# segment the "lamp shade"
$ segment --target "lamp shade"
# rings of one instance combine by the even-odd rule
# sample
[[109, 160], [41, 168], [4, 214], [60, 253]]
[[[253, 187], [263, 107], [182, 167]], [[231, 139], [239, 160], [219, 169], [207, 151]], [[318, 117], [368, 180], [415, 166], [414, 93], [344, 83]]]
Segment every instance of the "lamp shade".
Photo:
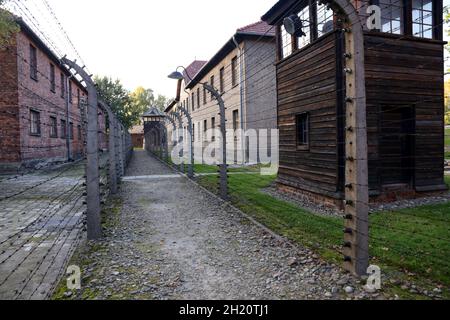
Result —
[[180, 72], [176, 71], [172, 72], [168, 77], [168, 78], [176, 80], [183, 80], [184, 78], [184, 77]]

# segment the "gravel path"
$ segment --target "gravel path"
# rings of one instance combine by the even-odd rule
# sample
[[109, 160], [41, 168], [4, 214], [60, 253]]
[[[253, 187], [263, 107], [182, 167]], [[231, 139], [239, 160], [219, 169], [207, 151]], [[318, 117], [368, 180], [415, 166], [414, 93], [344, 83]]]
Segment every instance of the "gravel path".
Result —
[[83, 287], [81, 293], [62, 292], [63, 297], [73, 299], [279, 299], [312, 299], [385, 298], [378, 293], [366, 293], [356, 279], [346, 274], [338, 267], [321, 261], [313, 252], [300, 248], [293, 248], [288, 244], [272, 236], [264, 230], [250, 222], [241, 215], [183, 177], [179, 176], [159, 162], [143, 152], [136, 152], [127, 171], [128, 178], [122, 185], [120, 193], [115, 201], [121, 204], [120, 214], [111, 214], [112, 221], [107, 224], [104, 241], [98, 244], [89, 244], [75, 259], [82, 265]]

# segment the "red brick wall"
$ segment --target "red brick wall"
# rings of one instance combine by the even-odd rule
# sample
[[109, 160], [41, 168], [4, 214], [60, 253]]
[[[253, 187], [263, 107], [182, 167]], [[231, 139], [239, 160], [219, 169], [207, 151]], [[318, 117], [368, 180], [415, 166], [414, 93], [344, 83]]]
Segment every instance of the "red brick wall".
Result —
[[[61, 98], [61, 83], [60, 78], [61, 70], [58, 64], [47, 56], [25, 33], [22, 32], [17, 35], [17, 53], [19, 86], [20, 126], [21, 147], [22, 161], [25, 162], [36, 160], [66, 158], [67, 154], [66, 139], [62, 137], [61, 120], [66, 120], [66, 105], [65, 98]], [[83, 141], [79, 139], [78, 127], [82, 125], [81, 113], [78, 106], [77, 89], [79, 89], [81, 97], [86, 96], [82, 88], [72, 81], [72, 102], [69, 107], [69, 123], [73, 122], [73, 138], [71, 141], [71, 148], [72, 156], [76, 157], [81, 155], [83, 150]], [[41, 132], [39, 136], [34, 136], [30, 134], [30, 109], [40, 112]], [[30, 43], [37, 48], [37, 58], [38, 80], [36, 81], [30, 78]], [[57, 121], [58, 137], [54, 138], [50, 137], [50, 117], [56, 117]], [[55, 66], [55, 80], [56, 88], [55, 92], [51, 92], [50, 71], [50, 62]]]
[[14, 42], [8, 49], [0, 50], [0, 163], [15, 163], [20, 162], [20, 135], [18, 109], [18, 95], [17, 72], [17, 61], [15, 53], [16, 46]]

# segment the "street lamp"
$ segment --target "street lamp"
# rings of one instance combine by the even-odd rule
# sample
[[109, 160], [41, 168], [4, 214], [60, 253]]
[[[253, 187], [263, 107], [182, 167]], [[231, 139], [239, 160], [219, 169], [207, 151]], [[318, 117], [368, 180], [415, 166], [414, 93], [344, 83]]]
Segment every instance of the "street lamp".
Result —
[[[219, 113], [221, 121], [220, 122], [220, 126], [222, 138], [222, 163], [219, 165], [220, 169], [220, 195], [222, 199], [227, 200], [228, 198], [227, 163], [226, 148], [226, 122], [225, 105], [220, 93], [211, 85], [206, 82], [202, 83], [203, 88], [214, 96], [218, 102], [220, 113]], [[186, 75], [192, 83], [193, 80], [190, 76], [185, 67], [180, 66], [168, 76], [171, 79], [178, 80], [181, 87], [181, 82], [184, 78], [184, 75], [177, 70], [183, 69]], [[191, 139], [193, 138], [191, 135]]]

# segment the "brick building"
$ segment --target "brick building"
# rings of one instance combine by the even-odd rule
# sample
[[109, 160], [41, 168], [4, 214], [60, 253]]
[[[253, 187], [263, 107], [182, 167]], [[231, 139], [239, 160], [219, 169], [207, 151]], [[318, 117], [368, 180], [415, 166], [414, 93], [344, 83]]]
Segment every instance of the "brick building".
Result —
[[[83, 155], [84, 143], [83, 117], [85, 116], [83, 101], [86, 101], [87, 93], [82, 84], [72, 76], [68, 69], [60, 64], [58, 57], [52, 51], [22, 20], [17, 19], [21, 31], [15, 35], [11, 45], [4, 49], [0, 50], [0, 168], [17, 168], [21, 166], [28, 166], [43, 161], [64, 161], [68, 159], [68, 144], [70, 148], [70, 158], [75, 159], [79, 158]], [[100, 111], [100, 130], [105, 133], [104, 117]], [[66, 100], [67, 96], [69, 107], [67, 116]], [[106, 140], [102, 137], [100, 141]]]

